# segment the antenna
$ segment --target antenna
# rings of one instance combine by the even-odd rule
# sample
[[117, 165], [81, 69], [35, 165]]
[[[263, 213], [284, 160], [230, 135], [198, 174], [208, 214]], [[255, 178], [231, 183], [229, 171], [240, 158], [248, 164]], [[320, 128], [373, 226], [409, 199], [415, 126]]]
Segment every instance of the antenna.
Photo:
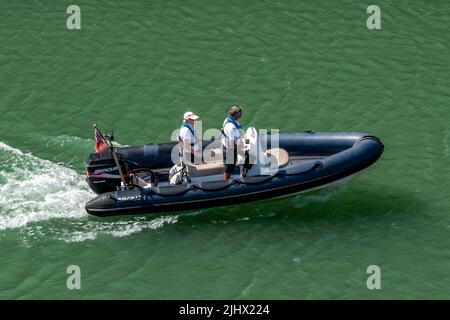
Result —
[[114, 138], [114, 121], [112, 121], [112, 126], [111, 139], [113, 142]]

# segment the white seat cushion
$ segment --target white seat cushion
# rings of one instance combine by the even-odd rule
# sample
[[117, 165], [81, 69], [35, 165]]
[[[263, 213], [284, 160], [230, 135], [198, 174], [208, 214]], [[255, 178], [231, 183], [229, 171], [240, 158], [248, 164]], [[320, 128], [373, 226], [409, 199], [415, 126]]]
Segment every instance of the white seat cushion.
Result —
[[204, 164], [197, 164], [199, 165], [189, 164], [187, 166], [187, 172], [189, 177], [191, 178], [205, 176], [221, 174], [225, 173], [224, 172], [224, 167], [223, 163], [208, 163]]
[[279, 148], [274, 148], [266, 151], [266, 155], [269, 157], [274, 157], [277, 164], [279, 168], [283, 167], [287, 165], [289, 161], [289, 155], [287, 151], [283, 149]]

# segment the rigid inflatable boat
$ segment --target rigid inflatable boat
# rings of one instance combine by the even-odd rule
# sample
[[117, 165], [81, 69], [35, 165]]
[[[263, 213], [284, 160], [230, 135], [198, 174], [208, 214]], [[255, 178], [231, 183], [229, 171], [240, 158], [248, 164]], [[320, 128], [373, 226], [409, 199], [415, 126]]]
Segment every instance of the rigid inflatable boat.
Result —
[[98, 216], [106, 216], [128, 214], [139, 214], [197, 209], [229, 205], [295, 194], [322, 187], [346, 178], [366, 168], [378, 160], [384, 150], [384, 146], [379, 139], [372, 135], [364, 133], [332, 133], [318, 132], [268, 133], [259, 135], [254, 128], [249, 128], [245, 134], [247, 149], [245, 163], [251, 158], [253, 164], [240, 166], [228, 181], [223, 180], [224, 167], [220, 140], [203, 141], [205, 164], [186, 164], [186, 177], [181, 184], [172, 185], [169, 181], [169, 170], [175, 164], [172, 160], [179, 147], [177, 143], [151, 144], [135, 147], [119, 147], [115, 148], [118, 161], [126, 181], [126, 186], [121, 180], [118, 169], [110, 152], [103, 155], [91, 154], [85, 162], [88, 183], [92, 190], [101, 194], [86, 204], [86, 212]]

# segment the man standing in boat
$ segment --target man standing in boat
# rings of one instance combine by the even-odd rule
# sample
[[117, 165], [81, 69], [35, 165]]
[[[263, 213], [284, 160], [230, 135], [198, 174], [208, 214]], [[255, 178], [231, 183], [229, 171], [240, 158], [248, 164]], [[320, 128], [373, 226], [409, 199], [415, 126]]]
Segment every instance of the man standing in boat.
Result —
[[237, 162], [237, 158], [238, 153], [243, 152], [244, 146], [244, 142], [243, 140], [244, 136], [243, 131], [241, 125], [238, 120], [242, 117], [242, 107], [235, 105], [230, 108], [229, 113], [225, 120], [223, 124], [222, 134], [223, 159], [225, 166], [224, 179], [228, 180], [234, 172], [236, 167]]
[[181, 146], [180, 151], [180, 155], [184, 162], [188, 162], [196, 164], [202, 163], [202, 152], [201, 147], [197, 138], [195, 127], [195, 122], [199, 117], [192, 112], [189, 111], [184, 114], [183, 121], [179, 134], [178, 138], [180, 142]]

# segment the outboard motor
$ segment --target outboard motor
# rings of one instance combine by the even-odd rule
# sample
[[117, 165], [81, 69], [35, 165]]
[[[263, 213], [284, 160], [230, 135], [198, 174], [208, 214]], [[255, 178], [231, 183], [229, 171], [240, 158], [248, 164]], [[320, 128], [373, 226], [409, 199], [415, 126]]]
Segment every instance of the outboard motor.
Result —
[[[117, 187], [121, 185], [121, 180], [118, 169], [113, 160], [112, 157], [104, 156], [100, 158], [97, 154], [91, 154], [89, 158], [85, 161], [86, 175], [86, 180], [93, 191], [99, 194], [104, 192], [113, 191], [117, 189]], [[120, 160], [122, 172], [124, 172], [126, 179], [128, 170], [127, 165]]]

